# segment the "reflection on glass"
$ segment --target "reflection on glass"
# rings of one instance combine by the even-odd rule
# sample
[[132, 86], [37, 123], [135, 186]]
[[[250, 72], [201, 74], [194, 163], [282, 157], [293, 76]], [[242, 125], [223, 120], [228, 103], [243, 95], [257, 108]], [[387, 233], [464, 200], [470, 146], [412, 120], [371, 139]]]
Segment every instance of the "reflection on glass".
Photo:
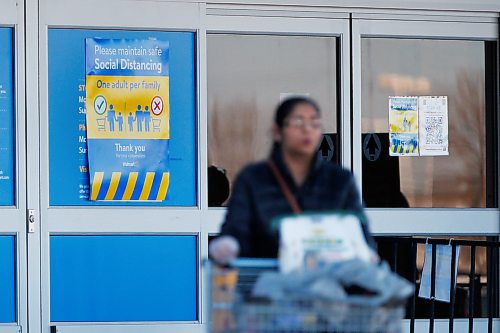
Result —
[[[485, 111], [485, 43], [481, 41], [407, 40], [398, 39], [364, 38], [362, 44], [362, 141], [366, 141], [363, 147], [363, 195], [368, 207], [486, 207], [486, 154]], [[389, 157], [388, 144], [388, 96], [420, 96], [422, 95], [448, 96], [449, 140], [449, 156], [429, 157]], [[380, 158], [375, 160], [372, 155], [381, 147]], [[381, 143], [377, 145], [370, 133], [375, 133]]]
[[320, 152], [326, 158], [332, 159], [337, 154], [336, 141], [337, 126], [336, 117], [336, 38], [323, 37], [243, 35], [208, 34], [208, 165], [219, 168], [209, 170], [209, 175], [213, 175], [218, 179], [209, 179], [209, 205], [219, 206], [225, 187], [220, 190], [213, 184], [224, 184], [224, 174], [231, 184], [241, 168], [249, 162], [265, 158], [269, 154], [272, 142], [272, 128], [274, 111], [280, 100], [294, 94], [306, 95], [316, 100], [322, 109], [322, 118], [325, 133], [330, 134], [321, 145]]

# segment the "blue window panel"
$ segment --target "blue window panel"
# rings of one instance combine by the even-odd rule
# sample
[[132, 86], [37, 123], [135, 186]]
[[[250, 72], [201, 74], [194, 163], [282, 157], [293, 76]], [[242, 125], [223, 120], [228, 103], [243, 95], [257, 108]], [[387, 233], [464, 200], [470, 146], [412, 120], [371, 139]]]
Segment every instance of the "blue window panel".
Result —
[[11, 206], [15, 205], [15, 190], [14, 159], [15, 155], [14, 146], [14, 86], [13, 63], [13, 32], [12, 28], [0, 28], [0, 206]]
[[[196, 176], [196, 59], [195, 33], [185, 32], [131, 31], [107, 30], [49, 29], [48, 36], [48, 66], [49, 124], [49, 201], [51, 206], [81, 206], [94, 205], [107, 206], [111, 205], [158, 206], [193, 206], [197, 205]], [[162, 202], [93, 202], [88, 199], [89, 176], [87, 171], [88, 163], [86, 151], [85, 108], [85, 39], [89, 37], [135, 39], [153, 39], [169, 41], [170, 119], [169, 161], [170, 177], [170, 184], [166, 200]]]
[[11, 323], [16, 321], [16, 273], [15, 266], [16, 268], [15, 259], [15, 236], [0, 236], [0, 323]]
[[58, 322], [171, 321], [193, 321], [197, 319], [197, 236], [163, 236], [149, 235], [117, 236], [113, 235], [99, 236], [58, 236], [50, 236], [50, 248], [51, 322]]

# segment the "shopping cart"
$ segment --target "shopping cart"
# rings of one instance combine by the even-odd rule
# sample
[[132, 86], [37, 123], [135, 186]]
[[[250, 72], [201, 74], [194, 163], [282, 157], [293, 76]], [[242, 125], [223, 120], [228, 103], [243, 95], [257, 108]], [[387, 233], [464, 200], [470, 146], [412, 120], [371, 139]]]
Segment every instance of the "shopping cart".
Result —
[[207, 273], [210, 289], [208, 293], [208, 305], [210, 316], [209, 333], [259, 333], [284, 332], [367, 333], [400, 333], [402, 328], [402, 320], [405, 313], [404, 304], [380, 307], [362, 306], [316, 299], [296, 298], [277, 302], [252, 297], [252, 288], [259, 275], [265, 271], [277, 271], [277, 261], [270, 259], [239, 259], [231, 263], [231, 268], [221, 268], [209, 263]]

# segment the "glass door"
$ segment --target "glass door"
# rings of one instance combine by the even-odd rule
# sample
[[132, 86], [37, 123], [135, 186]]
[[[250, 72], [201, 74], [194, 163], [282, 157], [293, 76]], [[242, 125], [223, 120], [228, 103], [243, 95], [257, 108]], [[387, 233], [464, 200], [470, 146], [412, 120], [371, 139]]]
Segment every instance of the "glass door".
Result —
[[[385, 16], [356, 15], [353, 21], [353, 146], [354, 172], [361, 181], [362, 191], [373, 231], [380, 234], [423, 236], [496, 236], [500, 233], [498, 202], [498, 121], [496, 76], [498, 27], [496, 18], [466, 18], [453, 16], [438, 19], [415, 15], [410, 22]], [[471, 261], [469, 248], [461, 252], [461, 262]], [[416, 320], [416, 331], [427, 329], [428, 322]], [[448, 320], [437, 319], [435, 328], [448, 326]], [[465, 322], [455, 321], [456, 329], [466, 329]], [[479, 326], [486, 324], [479, 317], [476, 321]], [[399, 255], [410, 249], [399, 247]], [[459, 272], [458, 284], [465, 275]], [[418, 256], [423, 259], [423, 247]], [[406, 274], [405, 267], [401, 267], [402, 274]], [[481, 260], [486, 261], [484, 253]]]
[[350, 168], [351, 164], [350, 125], [350, 53], [349, 16], [345, 13], [323, 13], [320, 19], [317, 13], [302, 13], [304, 17], [295, 17], [293, 12], [280, 12], [270, 17], [266, 11], [253, 10], [240, 18], [244, 11], [229, 7], [207, 10], [207, 127], [206, 140], [207, 164], [203, 169], [208, 170], [207, 211], [204, 215], [203, 228], [210, 234], [216, 234], [224, 218], [225, 211], [224, 207], [230, 194], [231, 185], [240, 169], [249, 162], [268, 158], [272, 145], [272, 127], [274, 110], [280, 101], [292, 95], [304, 95], [317, 100], [321, 109], [325, 134], [318, 153], [323, 159]]
[[[199, 5], [185, 3], [128, 1], [117, 16], [115, 3], [101, 2], [97, 8], [89, 2], [40, 1], [39, 109], [37, 146], [40, 164], [39, 185], [40, 218], [41, 332], [98, 332], [103, 330], [121, 332], [196, 332], [201, 330], [199, 269], [200, 247], [197, 150], [197, 87]], [[159, 162], [155, 167], [140, 167], [152, 161]], [[99, 150], [102, 143], [110, 149]]]

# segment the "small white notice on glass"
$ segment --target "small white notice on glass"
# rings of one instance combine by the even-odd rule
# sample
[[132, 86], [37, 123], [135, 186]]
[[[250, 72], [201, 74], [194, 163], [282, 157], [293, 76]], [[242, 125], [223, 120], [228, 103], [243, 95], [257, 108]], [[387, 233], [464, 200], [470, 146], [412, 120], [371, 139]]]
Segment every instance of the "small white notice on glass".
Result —
[[420, 152], [420, 156], [442, 156], [449, 155], [448, 144], [448, 103], [447, 96], [420, 96], [418, 100], [419, 120], [419, 130]]
[[[435, 294], [434, 299], [445, 302], [450, 302], [451, 272], [452, 250], [452, 245], [436, 245], [436, 259], [435, 290]], [[429, 299], [431, 298], [431, 279], [432, 257], [432, 244], [426, 244], [425, 251], [424, 265], [421, 279], [421, 283], [419, 293], [419, 297]], [[455, 279], [453, 283], [455, 289], [457, 275], [460, 249], [460, 246], [456, 246], [456, 258], [454, 270], [455, 272]]]
[[372, 251], [366, 242], [359, 219], [356, 215], [344, 214], [304, 214], [281, 219], [280, 230], [280, 249], [279, 253], [280, 269], [282, 273], [288, 273], [294, 271], [306, 271], [326, 266], [332, 263], [357, 258], [368, 262], [371, 257]]

